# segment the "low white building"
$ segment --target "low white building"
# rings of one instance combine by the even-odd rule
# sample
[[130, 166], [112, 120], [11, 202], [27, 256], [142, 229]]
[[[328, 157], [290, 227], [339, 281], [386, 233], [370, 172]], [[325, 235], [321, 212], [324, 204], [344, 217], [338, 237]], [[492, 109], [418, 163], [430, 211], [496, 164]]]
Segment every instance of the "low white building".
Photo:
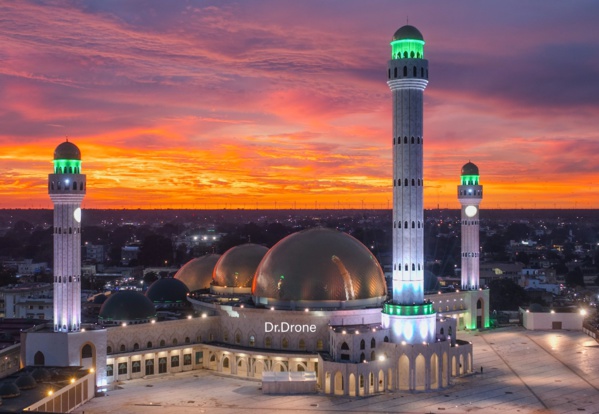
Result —
[[576, 308], [560, 309], [553, 309], [545, 308], [537, 304], [533, 304], [528, 309], [520, 308], [524, 327], [529, 330], [582, 330], [584, 320], [587, 314], [585, 310]]

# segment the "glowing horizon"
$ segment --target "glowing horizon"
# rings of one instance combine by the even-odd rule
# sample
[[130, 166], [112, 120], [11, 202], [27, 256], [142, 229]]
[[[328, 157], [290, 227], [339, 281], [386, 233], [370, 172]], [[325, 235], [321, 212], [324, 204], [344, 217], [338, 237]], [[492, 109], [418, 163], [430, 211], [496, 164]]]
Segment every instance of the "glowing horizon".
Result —
[[591, 161], [599, 152], [599, 40], [593, 34], [599, 6], [588, 0], [571, 5], [555, 1], [523, 5], [514, 1], [475, 7], [469, 2], [436, 3], [424, 1], [404, 7], [391, 0], [371, 5], [355, 1], [290, 3], [271, 1], [249, 1], [238, 4], [205, 1], [168, 4], [152, 0], [139, 9], [136, 2], [78, 4], [22, 1], [0, 4], [5, 28], [0, 35], [0, 90], [4, 99], [0, 100], [0, 208], [52, 208], [46, 186], [54, 149], [68, 136], [82, 151], [82, 170], [89, 184], [83, 208], [194, 208], [199, 209], [388, 208], [391, 197], [391, 95], [386, 83], [386, 65], [391, 52], [390, 39], [406, 18], [424, 34], [431, 78], [425, 93], [424, 134], [425, 172], [425, 207], [459, 209], [457, 194], [461, 167], [470, 160], [478, 166], [485, 196], [480, 209], [543, 208], [599, 208], [599, 163]]

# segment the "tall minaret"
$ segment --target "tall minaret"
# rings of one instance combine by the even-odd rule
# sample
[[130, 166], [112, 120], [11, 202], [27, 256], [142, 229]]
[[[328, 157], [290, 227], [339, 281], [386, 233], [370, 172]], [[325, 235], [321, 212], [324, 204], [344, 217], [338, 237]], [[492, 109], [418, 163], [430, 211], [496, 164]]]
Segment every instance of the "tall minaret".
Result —
[[383, 326], [391, 328], [392, 342], [421, 343], [435, 341], [435, 315], [431, 304], [424, 301], [423, 282], [424, 269], [423, 236], [423, 92], [428, 83], [428, 61], [424, 59], [424, 40], [419, 30], [407, 24], [396, 31], [391, 42], [392, 52], [391, 59], [388, 64], [388, 84], [392, 92], [393, 134], [392, 138], [393, 150], [393, 301], [384, 305], [383, 314]]
[[80, 206], [86, 191], [86, 176], [81, 173], [81, 153], [77, 146], [67, 140], [59, 145], [54, 152], [54, 173], [48, 176], [48, 189], [50, 197], [54, 205], [54, 229], [53, 233], [54, 253], [54, 332], [71, 332], [80, 330], [81, 320], [81, 212]]
[[463, 290], [473, 290], [479, 288], [479, 258], [480, 254], [479, 235], [479, 205], [482, 199], [482, 187], [479, 183], [479, 172], [478, 167], [474, 164], [469, 162], [461, 168], [461, 185], [458, 186], [458, 198], [461, 206], [461, 285]]

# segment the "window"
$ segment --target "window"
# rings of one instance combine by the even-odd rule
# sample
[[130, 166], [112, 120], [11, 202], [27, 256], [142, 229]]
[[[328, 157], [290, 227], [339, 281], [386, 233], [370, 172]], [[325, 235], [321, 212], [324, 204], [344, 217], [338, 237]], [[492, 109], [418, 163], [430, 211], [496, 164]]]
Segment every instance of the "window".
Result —
[[316, 345], [317, 350], [323, 350], [323, 341], [322, 339], [318, 339]]
[[120, 347], [120, 352], [125, 352], [126, 350], [126, 348], [124, 344], [121, 344]]
[[186, 344], [190, 343], [190, 338], [188, 337], [185, 338], [185, 342]]
[[240, 344], [241, 342], [241, 337], [240, 333], [236, 333], [235, 336], [235, 342], [236, 344]]
[[173, 346], [174, 345], [177, 345], [178, 343], [178, 341], [175, 337], [172, 341]]
[[107, 354], [111, 354], [112, 352], [112, 348], [111, 346], [107, 346]]
[[183, 365], [186, 366], [191, 365], [192, 363], [192, 358], [191, 354], [184, 354], [184, 358]]
[[371, 348], [375, 348], [376, 344], [376, 342], [375, 338], [372, 338], [371, 341]]
[[387, 342], [388, 344], [389, 340], [388, 336], [385, 336], [384, 338], [384, 342]]
[[272, 341], [271, 337], [266, 337], [265, 340], [265, 346], [266, 348], [270, 348], [272, 345]]
[[161, 340], [160, 342], [160, 346], [162, 347], [165, 346], [165, 340]]
[[[364, 350], [365, 348], [365, 341], [363, 338], [360, 343], [360, 350]], [[364, 358], [360, 359], [363, 360], [363, 359]]]
[[133, 373], [137, 373], [141, 372], [141, 362], [139, 361], [133, 361], [132, 364], [132, 368], [131, 372]]
[[288, 340], [287, 338], [283, 338], [282, 343], [282, 347], [283, 349], [287, 349], [288, 347]]
[[154, 361], [150, 359], [145, 361], [145, 375], [153, 375], [154, 373]]
[[249, 338], [249, 346], [254, 347], [255, 345], [255, 336], [253, 335], [252, 334]]
[[123, 375], [127, 374], [127, 364], [125, 363], [119, 363], [118, 366], [118, 373], [119, 375]]
[[138, 343], [135, 343], [133, 346], [133, 350], [139, 350], [140, 347]]
[[167, 359], [166, 357], [162, 357], [160, 358], [159, 359], [159, 374], [166, 373], [167, 371]]
[[81, 354], [81, 358], [93, 358], [91, 345], [87, 344], [82, 349]]
[[345, 342], [343, 342], [341, 346], [341, 349], [344, 350], [348, 350], [350, 349], [347, 343]]
[[151, 341], [148, 341], [147, 344], [146, 348], [152, 348], [153, 345]]
[[223, 368], [229, 368], [229, 360], [227, 357], [223, 359]]
[[106, 375], [109, 376], [109, 377], [114, 375], [113, 370], [114, 369], [113, 364], [107, 364], [106, 369]]
[[171, 356], [171, 367], [179, 367], [179, 356], [175, 355], [176, 356]]
[[304, 350], [306, 349], [306, 345], [304, 339], [300, 339], [299, 341], [299, 345], [298, 346], [300, 350]]

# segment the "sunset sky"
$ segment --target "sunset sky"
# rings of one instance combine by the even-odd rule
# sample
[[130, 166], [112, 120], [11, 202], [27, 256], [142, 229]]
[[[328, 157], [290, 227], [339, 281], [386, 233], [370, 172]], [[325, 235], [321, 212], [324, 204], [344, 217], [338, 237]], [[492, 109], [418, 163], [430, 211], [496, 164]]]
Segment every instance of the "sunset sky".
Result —
[[594, 0], [562, 1], [351, 1], [262, 1], [1, 1], [0, 5], [0, 208], [51, 208], [46, 184], [55, 147], [67, 137], [81, 148], [88, 188], [84, 208], [385, 208], [391, 203], [391, 95], [385, 79], [391, 36], [407, 19], [423, 33], [430, 74], [424, 106], [425, 207], [459, 208], [456, 192], [461, 166], [470, 160], [479, 166], [484, 191], [483, 208], [599, 208], [599, 2]]

